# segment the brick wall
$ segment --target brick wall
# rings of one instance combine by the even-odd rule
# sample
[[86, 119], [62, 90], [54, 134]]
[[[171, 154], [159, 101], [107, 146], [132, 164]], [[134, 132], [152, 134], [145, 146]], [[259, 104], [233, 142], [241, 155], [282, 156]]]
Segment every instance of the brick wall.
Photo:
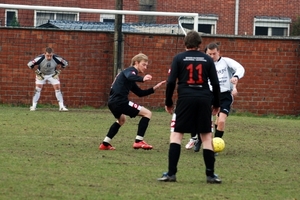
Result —
[[[30, 105], [34, 88], [34, 72], [27, 67], [28, 61], [43, 52], [46, 46], [52, 46], [56, 53], [68, 60], [70, 64], [60, 77], [66, 105], [71, 108], [79, 108], [85, 106], [99, 107], [106, 105], [110, 86], [113, 79], [113, 33], [108, 33], [73, 31], [60, 31], [1, 28], [0, 33], [0, 103], [23, 105]], [[240, 82], [238, 87], [239, 95], [235, 100], [233, 107], [239, 111], [260, 114], [298, 115], [300, 111], [299, 60], [299, 41], [291, 39], [260, 39], [252, 37], [222, 37], [204, 36], [202, 48], [210, 42], [215, 41], [221, 43], [221, 54], [233, 58], [241, 63], [246, 68], [246, 75]], [[140, 83], [141, 88], [151, 87], [158, 82], [167, 78], [167, 72], [174, 55], [184, 49], [182, 36], [125, 34], [124, 39], [124, 67], [129, 66], [131, 58], [137, 53], [142, 52], [148, 55], [150, 59], [150, 65], [147, 72], [153, 76], [153, 80], [148, 83]], [[147, 107], [156, 108], [164, 106], [164, 86], [153, 95], [141, 98], [131, 95], [132, 99], [138, 103]], [[43, 89], [39, 103], [46, 104], [57, 104], [52, 86], [48, 84]]]

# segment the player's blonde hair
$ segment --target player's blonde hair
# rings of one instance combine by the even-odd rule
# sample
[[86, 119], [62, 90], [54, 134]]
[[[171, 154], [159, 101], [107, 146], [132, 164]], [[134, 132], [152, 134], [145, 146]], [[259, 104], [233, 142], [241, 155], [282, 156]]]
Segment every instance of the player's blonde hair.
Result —
[[148, 60], [148, 56], [142, 53], [140, 53], [136, 55], [132, 58], [131, 63], [132, 66], [135, 65], [135, 61], [136, 62], [140, 63], [142, 60], [147, 62]]

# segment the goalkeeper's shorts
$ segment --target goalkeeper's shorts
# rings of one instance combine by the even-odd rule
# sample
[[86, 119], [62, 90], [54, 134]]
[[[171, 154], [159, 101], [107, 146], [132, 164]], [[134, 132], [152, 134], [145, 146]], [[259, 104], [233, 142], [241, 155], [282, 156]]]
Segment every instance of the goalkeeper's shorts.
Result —
[[48, 83], [52, 84], [53, 85], [60, 84], [59, 78], [56, 79], [52, 77], [54, 75], [53, 74], [49, 75], [44, 75], [44, 79], [43, 80], [39, 80], [37, 76], [36, 79], [35, 84], [43, 84], [41, 85]]

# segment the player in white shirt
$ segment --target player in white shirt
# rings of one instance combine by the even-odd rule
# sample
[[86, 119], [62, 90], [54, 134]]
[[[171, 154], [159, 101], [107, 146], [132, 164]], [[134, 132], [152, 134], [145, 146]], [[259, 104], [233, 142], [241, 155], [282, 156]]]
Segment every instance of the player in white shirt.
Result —
[[[234, 60], [230, 58], [226, 57], [220, 57], [220, 51], [219, 46], [215, 43], [209, 43], [206, 48], [205, 51], [214, 61], [216, 67], [217, 73], [219, 79], [221, 94], [221, 106], [220, 111], [216, 117], [215, 124], [215, 133], [214, 137], [218, 137], [222, 138], [224, 134], [225, 127], [225, 123], [230, 111], [232, 104], [234, 100], [234, 97], [238, 95], [237, 86], [239, 80], [243, 77], [245, 73], [245, 69], [241, 64]], [[191, 138], [186, 146], [186, 150], [194, 147], [194, 152], [198, 152], [200, 148], [201, 142], [198, 142], [197, 136], [193, 132]]]

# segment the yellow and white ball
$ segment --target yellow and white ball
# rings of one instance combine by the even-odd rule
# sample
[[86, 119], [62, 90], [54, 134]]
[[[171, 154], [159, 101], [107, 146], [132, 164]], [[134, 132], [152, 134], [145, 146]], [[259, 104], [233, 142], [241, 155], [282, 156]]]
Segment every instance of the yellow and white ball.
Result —
[[218, 153], [219, 152], [223, 151], [225, 147], [225, 143], [223, 139], [219, 137], [215, 137], [214, 139], [213, 137], [213, 142], [214, 152]]

